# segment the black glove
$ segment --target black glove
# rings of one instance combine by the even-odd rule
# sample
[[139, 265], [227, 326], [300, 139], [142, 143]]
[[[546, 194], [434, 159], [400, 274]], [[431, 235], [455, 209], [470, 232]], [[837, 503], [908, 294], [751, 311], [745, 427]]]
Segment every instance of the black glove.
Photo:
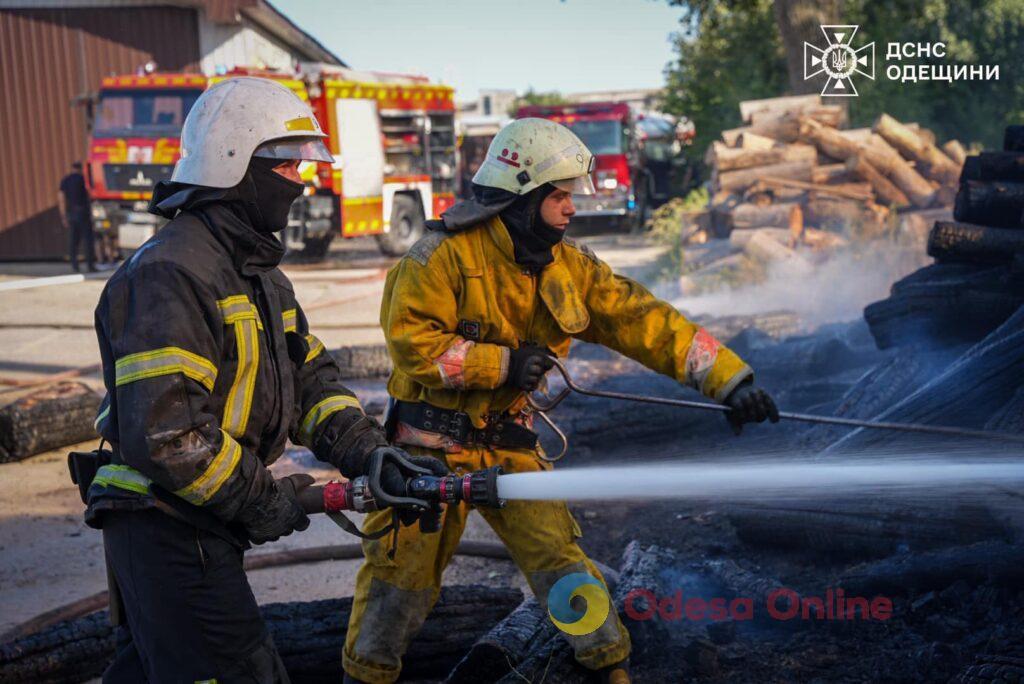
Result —
[[310, 523], [309, 518], [297, 502], [297, 493], [314, 482], [314, 478], [307, 474], [301, 473], [292, 475], [273, 481], [268, 494], [256, 504], [241, 511], [237, 517], [238, 522], [243, 526], [251, 543], [258, 544], [274, 541], [293, 532], [307, 529]]
[[[427, 469], [435, 476], [442, 477], [450, 473], [446, 465], [436, 458], [425, 456], [412, 456], [395, 447], [386, 446], [375, 449], [366, 460], [368, 464], [377, 459], [383, 460], [378, 483], [370, 482], [371, 492], [377, 485], [386, 494], [397, 497], [407, 497], [407, 481], [421, 474], [410, 469], [398, 459], [404, 459], [416, 466]], [[399, 518], [403, 525], [410, 525], [419, 520], [422, 515], [428, 511], [422, 507], [398, 506]]]
[[537, 389], [545, 373], [553, 367], [555, 358], [553, 353], [548, 348], [527, 343], [510, 351], [509, 369], [505, 384], [523, 391], [531, 392]]
[[723, 403], [733, 409], [724, 415], [736, 435], [741, 435], [743, 423], [762, 422], [768, 419], [773, 423], [779, 422], [779, 413], [774, 401], [764, 389], [754, 386], [752, 380], [743, 382], [733, 390]]

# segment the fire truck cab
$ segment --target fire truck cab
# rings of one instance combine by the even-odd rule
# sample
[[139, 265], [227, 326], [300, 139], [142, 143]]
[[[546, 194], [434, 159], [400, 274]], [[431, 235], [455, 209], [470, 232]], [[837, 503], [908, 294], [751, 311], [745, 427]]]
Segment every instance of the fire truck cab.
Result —
[[104, 78], [92, 116], [92, 129], [84, 175], [89, 190], [93, 223], [97, 233], [115, 233], [122, 251], [133, 251], [155, 233], [163, 220], [147, 212], [149, 199], [156, 182], [170, 179], [175, 163], [180, 155], [180, 133], [185, 118], [196, 100], [208, 85], [204, 76], [185, 74], [147, 74]]
[[156, 182], [169, 179], [180, 153], [180, 134], [186, 115], [205, 88], [227, 78], [246, 75], [273, 78], [309, 102], [329, 138], [328, 145], [335, 157], [334, 163], [305, 163], [299, 167], [308, 189], [293, 205], [282, 239], [291, 255], [307, 259], [323, 258], [334, 236], [352, 237], [374, 235], [385, 255], [401, 255], [424, 233], [424, 220], [440, 213], [453, 203], [456, 170], [453, 89], [430, 83], [425, 78], [344, 70], [325, 71], [317, 65], [304, 65], [296, 75], [241, 68], [216, 76], [153, 73], [104, 78], [95, 108], [85, 176], [91, 199], [95, 230], [115, 233], [122, 253], [134, 251], [155, 234], [164, 221], [146, 210]]
[[634, 117], [628, 104], [610, 102], [558, 105], [535, 105], [520, 107], [516, 113], [516, 118], [535, 117], [550, 119], [568, 127], [585, 143], [595, 157], [594, 184], [597, 194], [573, 198], [577, 208], [577, 217], [609, 220], [620, 227], [631, 229], [642, 223], [645, 209], [643, 192], [638, 193], [639, 170], [637, 141], [634, 132]]
[[594, 184], [596, 195], [574, 197], [578, 217], [609, 221], [620, 229], [637, 230], [643, 227], [647, 213], [670, 197], [676, 171], [682, 161], [680, 136], [683, 132], [674, 123], [662, 117], [635, 114], [626, 102], [592, 102], [574, 104], [525, 106], [518, 109], [515, 118], [534, 117], [546, 118], [567, 126], [583, 141], [595, 156]]

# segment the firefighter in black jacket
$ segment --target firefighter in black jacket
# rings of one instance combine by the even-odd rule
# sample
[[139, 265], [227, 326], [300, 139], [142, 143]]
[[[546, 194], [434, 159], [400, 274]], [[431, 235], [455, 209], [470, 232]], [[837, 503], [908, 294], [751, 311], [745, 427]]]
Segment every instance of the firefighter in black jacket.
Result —
[[[266, 467], [282, 453], [287, 439], [306, 446], [349, 478], [364, 474], [371, 459], [385, 460], [381, 486], [397, 495], [403, 473], [378, 424], [365, 415], [355, 395], [342, 384], [337, 366], [310, 330], [287, 277], [277, 268], [285, 250], [272, 233], [285, 227], [290, 205], [304, 190], [297, 169], [300, 160], [331, 161], [322, 132], [309, 107], [285, 87], [267, 79], [235, 78], [216, 84], [199, 98], [184, 123], [182, 154], [170, 182], [159, 185], [150, 209], [173, 220], [122, 266], [105, 287], [95, 314], [107, 392], [96, 426], [113, 448], [112, 464], [100, 468], [88, 492], [87, 522], [103, 529], [107, 561], [121, 595], [126, 626], [119, 630], [117, 656], [103, 680], [117, 682], [283, 682], [288, 680], [242, 569], [242, 552], [250, 543], [263, 543], [305, 528], [310, 524], [294, 495], [313, 480], [305, 473], [275, 480]], [[437, 471], [436, 459], [410, 459]]]

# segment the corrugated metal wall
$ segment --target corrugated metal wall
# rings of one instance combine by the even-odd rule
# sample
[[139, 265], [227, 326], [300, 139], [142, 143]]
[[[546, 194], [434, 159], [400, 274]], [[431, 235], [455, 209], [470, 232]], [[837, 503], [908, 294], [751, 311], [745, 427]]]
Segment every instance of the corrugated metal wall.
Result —
[[51, 258], [66, 253], [66, 237], [56, 209], [59, 182], [73, 161], [86, 156], [86, 120], [84, 108], [72, 106], [71, 99], [98, 90], [102, 77], [117, 73], [131, 73], [147, 60], [154, 60], [162, 71], [198, 72], [199, 48], [197, 17], [194, 9], [167, 7], [134, 7], [126, 8], [34, 9], [0, 10], [0, 153], [0, 259]]

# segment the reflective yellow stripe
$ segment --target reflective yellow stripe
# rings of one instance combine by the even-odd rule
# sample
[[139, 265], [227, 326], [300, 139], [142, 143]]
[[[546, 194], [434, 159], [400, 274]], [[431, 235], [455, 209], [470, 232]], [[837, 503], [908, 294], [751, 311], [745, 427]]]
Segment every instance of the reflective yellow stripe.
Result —
[[195, 505], [203, 505], [212, 498], [235, 470], [240, 460], [241, 454], [241, 446], [227, 434], [223, 434], [223, 444], [219, 451], [205, 471], [189, 485], [173, 492], [178, 496]]
[[92, 483], [104, 486], [111, 486], [141, 494], [150, 494], [149, 488], [151, 480], [134, 469], [124, 465], [105, 465], [98, 469]]
[[307, 363], [319, 356], [324, 350], [324, 344], [317, 338], [311, 334], [305, 336], [309, 349], [304, 362]]
[[259, 318], [257, 310], [254, 304], [252, 304], [247, 295], [241, 294], [218, 300], [217, 303], [226, 324], [232, 324], [240, 320], [255, 320], [259, 329], [263, 329], [262, 322]]
[[315, 127], [311, 118], [307, 117], [300, 117], [298, 118], [291, 119], [285, 122], [285, 128], [289, 131], [315, 131]]
[[217, 302], [225, 323], [234, 327], [237, 352], [237, 370], [226, 400], [222, 422], [223, 429], [233, 437], [241, 437], [245, 432], [250, 415], [259, 361], [259, 341], [257, 331], [263, 329], [257, 310], [246, 294], [239, 294], [222, 299]]
[[296, 332], [297, 328], [297, 309], [290, 309], [285, 311], [282, 313], [284, 328], [285, 332]]
[[257, 327], [252, 319], [236, 320], [234, 327], [238, 359], [238, 366], [234, 380], [227, 396], [222, 423], [224, 430], [233, 437], [240, 437], [245, 431], [251, 410], [259, 360], [259, 344]]
[[142, 379], [177, 373], [181, 373], [203, 385], [208, 391], [212, 391], [217, 375], [217, 369], [212, 362], [196, 354], [177, 347], [167, 347], [159, 349], [128, 355], [116, 361], [115, 368], [116, 387]]
[[299, 432], [300, 441], [304, 443], [310, 442], [316, 427], [334, 413], [349, 408], [355, 408], [363, 410], [357, 398], [352, 396], [342, 395], [335, 395], [321, 401], [312, 407], [302, 420]]

